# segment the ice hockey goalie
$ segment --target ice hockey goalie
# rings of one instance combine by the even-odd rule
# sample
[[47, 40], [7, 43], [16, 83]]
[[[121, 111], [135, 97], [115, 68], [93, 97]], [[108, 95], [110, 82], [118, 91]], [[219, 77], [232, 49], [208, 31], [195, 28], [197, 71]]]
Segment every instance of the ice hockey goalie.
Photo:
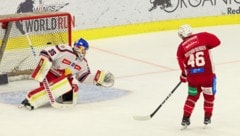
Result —
[[81, 38], [75, 42], [73, 46], [65, 45], [57, 45], [50, 47], [46, 48], [40, 52], [40, 58], [39, 62], [37, 66], [32, 74], [32, 78], [40, 82], [40, 86], [35, 89], [28, 92], [25, 99], [22, 101], [21, 106], [31, 110], [36, 109], [50, 102], [47, 94], [46, 89], [43, 84], [43, 80], [47, 80], [49, 84], [48, 84], [52, 94], [57, 103], [67, 103], [72, 101], [76, 104], [77, 95], [79, 90], [79, 83], [93, 84], [98, 86], [111, 87], [114, 85], [114, 76], [112, 73], [101, 70], [97, 70], [96, 73], [91, 74], [85, 55], [89, 48], [88, 42], [85, 39]]

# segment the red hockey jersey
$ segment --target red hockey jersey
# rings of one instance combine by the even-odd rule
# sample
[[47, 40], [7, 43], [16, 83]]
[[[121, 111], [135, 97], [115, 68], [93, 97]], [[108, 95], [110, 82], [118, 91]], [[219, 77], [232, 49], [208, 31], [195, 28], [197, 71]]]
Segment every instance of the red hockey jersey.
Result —
[[201, 33], [194, 34], [189, 37], [185, 38], [180, 44], [177, 51], [177, 57], [179, 65], [183, 73], [189, 77], [197, 75], [204, 75], [213, 74], [214, 72], [214, 68], [212, 64], [210, 49], [217, 47], [221, 43], [219, 39], [213, 34], [205, 32], [201, 32]]

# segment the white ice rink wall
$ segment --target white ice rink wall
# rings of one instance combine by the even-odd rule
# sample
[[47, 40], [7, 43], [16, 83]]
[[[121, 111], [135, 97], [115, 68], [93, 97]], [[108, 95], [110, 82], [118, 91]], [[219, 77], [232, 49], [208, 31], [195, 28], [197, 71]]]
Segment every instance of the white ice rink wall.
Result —
[[[196, 27], [201, 26], [233, 24], [239, 23], [240, 19], [240, 0], [129, 0], [59, 0], [13, 0], [9, 1], [1, 1], [0, 10], [0, 14], [10, 14], [18, 12], [54, 11], [65, 11], [70, 12], [73, 16], [74, 24], [73, 22], [74, 30], [73, 40], [81, 36], [83, 36], [88, 39], [92, 39], [139, 33], [175, 29], [181, 24], [188, 23]], [[18, 11], [20, 6], [25, 6], [25, 11]]]

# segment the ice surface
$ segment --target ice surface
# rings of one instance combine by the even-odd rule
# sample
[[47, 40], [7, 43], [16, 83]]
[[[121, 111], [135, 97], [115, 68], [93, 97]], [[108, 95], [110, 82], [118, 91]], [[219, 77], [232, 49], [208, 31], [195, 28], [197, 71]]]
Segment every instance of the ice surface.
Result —
[[37, 83], [31, 80], [12, 82], [7, 85], [0, 86], [0, 136], [47, 136], [51, 135], [62, 136], [215, 136], [240, 136], [240, 120], [240, 84], [238, 84], [240, 80], [240, 53], [239, 37], [240, 33], [240, 25], [232, 25], [230, 26], [222, 26], [198, 28], [194, 29], [195, 32], [205, 31], [212, 32], [218, 35], [222, 42], [221, 46], [212, 51], [217, 77], [217, 90], [214, 113], [211, 124], [205, 129], [203, 129], [203, 102], [201, 97], [196, 106], [191, 119], [191, 124], [188, 129], [181, 131], [181, 123], [183, 105], [187, 94], [187, 85], [183, 83], [154, 116], [150, 121], [135, 121], [132, 115], [148, 115], [154, 111], [176, 85], [179, 81], [179, 76], [180, 72], [176, 60], [176, 50], [180, 40], [177, 35], [177, 30], [169, 31], [103, 39], [99, 40], [89, 41], [90, 47], [87, 56], [90, 66], [93, 72], [99, 69], [109, 70], [115, 74], [116, 78], [114, 89], [99, 88], [84, 86], [80, 95], [78, 105], [73, 109], [64, 111], [55, 109], [49, 106], [43, 107], [33, 111], [29, 111], [18, 109], [16, 105], [27, 91], [37, 87]]

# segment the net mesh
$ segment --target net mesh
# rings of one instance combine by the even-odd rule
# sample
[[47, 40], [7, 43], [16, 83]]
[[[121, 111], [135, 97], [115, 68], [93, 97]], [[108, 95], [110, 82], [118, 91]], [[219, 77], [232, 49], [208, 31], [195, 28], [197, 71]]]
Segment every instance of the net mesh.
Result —
[[40, 51], [48, 46], [59, 44], [67, 44], [71, 45], [71, 15], [67, 13], [61, 12], [46, 12], [42, 13], [24, 13], [20, 14], [4, 15], [0, 16], [0, 73], [6, 73], [10, 76], [26, 75], [30, 75], [38, 62], [39, 56]]

